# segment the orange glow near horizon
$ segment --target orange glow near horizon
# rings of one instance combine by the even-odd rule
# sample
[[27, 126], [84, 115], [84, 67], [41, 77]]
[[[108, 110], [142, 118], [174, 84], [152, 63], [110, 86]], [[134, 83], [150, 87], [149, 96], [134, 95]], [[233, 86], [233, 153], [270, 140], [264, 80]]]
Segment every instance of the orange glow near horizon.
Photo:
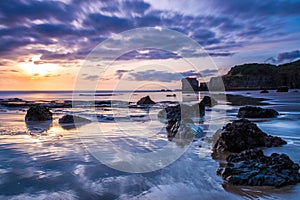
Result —
[[[41, 55], [34, 55], [30, 60], [29, 62], [23, 62], [19, 63], [19, 67], [26, 73], [30, 75], [39, 76], [44, 76], [50, 73], [54, 73], [57, 69], [59, 67], [55, 64], [47, 63], [40, 63], [40, 59]], [[35, 63], [39, 63], [38, 65]]]

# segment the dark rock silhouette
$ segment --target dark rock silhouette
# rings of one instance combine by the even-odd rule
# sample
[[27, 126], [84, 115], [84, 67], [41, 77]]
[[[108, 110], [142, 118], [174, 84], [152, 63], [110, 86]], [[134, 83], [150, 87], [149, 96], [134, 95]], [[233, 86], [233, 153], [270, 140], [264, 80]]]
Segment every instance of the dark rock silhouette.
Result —
[[137, 102], [137, 105], [150, 105], [155, 104], [157, 103], [152, 100], [151, 99], [149, 96], [147, 96], [142, 98]]
[[26, 114], [25, 119], [27, 121], [41, 121], [52, 120], [52, 112], [48, 109], [50, 108], [40, 105], [36, 105], [31, 107], [30, 107]]
[[288, 92], [289, 91], [289, 87], [285, 86], [282, 86], [277, 88], [277, 92]]
[[201, 102], [206, 106], [210, 107], [214, 107], [213, 106], [217, 105], [217, 101], [213, 98], [209, 96], [204, 96]]
[[263, 90], [260, 92], [261, 94], [265, 93], [269, 93], [269, 91], [267, 90]]
[[217, 174], [221, 176], [226, 182], [236, 185], [259, 186], [271, 186], [280, 187], [286, 185], [295, 184], [300, 182], [299, 165], [295, 163], [285, 154], [280, 154], [274, 153], [270, 156], [265, 156], [262, 150], [248, 150], [242, 152], [238, 154], [232, 154], [228, 155], [226, 159], [227, 163], [225, 167], [217, 169]]
[[61, 124], [69, 124], [80, 123], [84, 123], [91, 122], [91, 120], [81, 117], [73, 115], [72, 115], [66, 114], [68, 115], [64, 115], [61, 119], [60, 117], [59, 122]]
[[231, 152], [235, 152], [237, 153], [242, 151], [259, 147], [275, 147], [280, 146], [287, 143], [279, 137], [275, 137], [267, 134], [262, 131], [253, 123], [246, 119], [239, 119], [241, 120], [236, 120], [231, 123], [228, 123], [223, 129], [219, 131], [220, 136], [214, 146], [214, 152], [222, 152], [226, 151]]
[[246, 106], [244, 107], [242, 107], [239, 109], [237, 117], [242, 118], [271, 118], [275, 117], [279, 115], [279, 113], [273, 109], [264, 109], [260, 107]]

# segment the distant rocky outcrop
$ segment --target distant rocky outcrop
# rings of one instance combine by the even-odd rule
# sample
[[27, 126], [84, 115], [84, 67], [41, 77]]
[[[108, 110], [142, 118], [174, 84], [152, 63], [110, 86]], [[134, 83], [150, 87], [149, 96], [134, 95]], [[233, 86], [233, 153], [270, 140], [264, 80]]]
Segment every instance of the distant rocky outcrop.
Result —
[[280, 187], [286, 185], [296, 184], [296, 183], [300, 182], [299, 165], [295, 163], [285, 154], [280, 154], [274, 153], [270, 156], [265, 156], [262, 150], [248, 150], [242, 152], [238, 154], [230, 154], [226, 159], [227, 163], [225, 167], [221, 167], [217, 170], [217, 174], [221, 176], [226, 182], [236, 185], [259, 186], [271, 186]]
[[279, 137], [269, 135], [265, 133], [257, 127], [257, 125], [253, 123], [246, 119], [239, 119], [241, 120], [236, 120], [231, 123], [228, 123], [224, 128], [218, 132], [220, 136], [214, 146], [214, 152], [222, 152], [226, 151], [231, 152], [235, 152], [237, 153], [245, 150], [252, 149], [259, 147], [276, 147], [288, 143]]
[[48, 109], [50, 108], [40, 105], [36, 105], [31, 107], [30, 107], [26, 114], [25, 119], [25, 121], [41, 121], [52, 120], [52, 112]]
[[155, 102], [148, 96], [141, 98], [137, 103], [137, 105], [149, 105], [156, 104], [156, 102]]
[[[285, 86], [289, 88], [300, 88], [300, 60], [293, 62], [276, 66], [271, 64], [260, 64], [256, 63], [239, 65], [232, 67], [229, 72], [225, 75], [221, 77], [223, 81], [226, 90], [254, 89], [259, 90], [263, 88], [266, 89], [276, 89], [282, 86]], [[221, 81], [220, 77], [213, 77], [208, 84], [210, 90], [220, 90], [224, 89], [222, 84], [219, 82]]]
[[278, 116], [279, 114], [276, 110], [272, 109], [265, 109], [260, 107], [246, 106], [244, 107], [242, 107], [239, 109], [237, 117], [242, 118], [272, 118]]

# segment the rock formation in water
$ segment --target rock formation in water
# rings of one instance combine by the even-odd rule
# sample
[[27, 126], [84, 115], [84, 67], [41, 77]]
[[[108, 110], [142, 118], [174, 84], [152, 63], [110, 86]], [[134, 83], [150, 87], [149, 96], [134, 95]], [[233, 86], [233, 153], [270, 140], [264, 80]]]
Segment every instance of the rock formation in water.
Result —
[[299, 165], [293, 162], [287, 155], [274, 153], [270, 156], [265, 156], [262, 150], [247, 150], [237, 154], [230, 154], [226, 159], [227, 163], [224, 168], [221, 167], [217, 170], [217, 174], [221, 176], [226, 182], [236, 185], [259, 186], [273, 186], [280, 187], [286, 185], [295, 184], [300, 182]]
[[246, 119], [239, 119], [241, 120], [236, 120], [231, 123], [229, 123], [219, 132], [220, 136], [214, 146], [214, 151], [218, 152], [222, 152], [226, 151], [231, 152], [240, 152], [245, 150], [252, 149], [259, 147], [276, 147], [288, 143], [279, 137], [269, 135], [265, 133], [257, 127], [257, 125], [253, 123]]
[[279, 114], [276, 110], [272, 109], [264, 109], [260, 107], [248, 106], [244, 106], [246, 107], [242, 107], [239, 109], [237, 117], [242, 118], [272, 118], [278, 116]]
[[59, 123], [62, 124], [69, 124], [80, 123], [84, 123], [91, 122], [91, 120], [81, 117], [73, 115], [66, 114], [68, 115], [65, 115], [59, 119]]
[[156, 102], [155, 102], [148, 96], [141, 98], [137, 103], [137, 105], [149, 105], [156, 104]]
[[50, 108], [40, 105], [36, 105], [31, 107], [30, 107], [26, 114], [25, 119], [25, 121], [41, 121], [52, 120], [52, 112], [48, 109]]
[[216, 105], [217, 105], [218, 102], [213, 98], [209, 96], [204, 96], [203, 98], [200, 103], [202, 102], [202, 104], [203, 102], [205, 106], [212, 107]]
[[204, 103], [200, 102], [193, 105], [178, 104], [174, 106], [171, 105], [162, 110], [158, 113], [158, 117], [163, 119], [172, 120], [176, 122], [184, 119], [188, 119], [190, 118], [197, 117], [199, 118], [204, 116], [205, 114], [205, 107]]

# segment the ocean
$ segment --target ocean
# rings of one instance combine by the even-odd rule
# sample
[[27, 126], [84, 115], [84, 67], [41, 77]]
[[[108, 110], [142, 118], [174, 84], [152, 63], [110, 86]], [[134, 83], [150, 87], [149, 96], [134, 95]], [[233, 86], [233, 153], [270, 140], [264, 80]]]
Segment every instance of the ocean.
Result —
[[[185, 144], [175, 141], [169, 141], [165, 129], [165, 124], [157, 118], [157, 114], [166, 104], [182, 102], [189, 104], [197, 102], [209, 92], [200, 92], [196, 95], [177, 92], [145, 91], [136, 92], [126, 91], [99, 91], [95, 94], [91, 92], [77, 92], [74, 98], [102, 100], [114, 100], [115, 104], [111, 107], [101, 107], [53, 108], [53, 121], [41, 123], [25, 123], [24, 119], [27, 108], [0, 106], [0, 199], [126, 199], [225, 199], [298, 199], [300, 195], [300, 184], [288, 186], [282, 188], [234, 186], [224, 184], [222, 178], [216, 175], [216, 171], [220, 163], [211, 157], [213, 140], [216, 131], [232, 120], [237, 119], [236, 115], [239, 108], [243, 103], [226, 100], [220, 100], [218, 105], [206, 109], [206, 116], [195, 124], [204, 130], [205, 136], [195, 137], [191, 143]], [[276, 136], [280, 136], [289, 143], [281, 147], [264, 149], [265, 154], [269, 155], [274, 152], [287, 154], [295, 162], [300, 164], [300, 91], [291, 90], [287, 93], [279, 93], [272, 91], [267, 94], [262, 94], [258, 91], [242, 91], [226, 92], [229, 94], [264, 99], [259, 106], [277, 110], [280, 114], [277, 118], [269, 119], [252, 119], [264, 132]], [[182, 155], [170, 162], [162, 161], [160, 168], [153, 171], [149, 171], [132, 173], [130, 167], [120, 172], [119, 165], [110, 166], [105, 162], [114, 163], [123, 163], [129, 160], [134, 162], [144, 155], [161, 150], [167, 145], [169, 149], [168, 154], [172, 155], [177, 149], [182, 150]], [[32, 101], [72, 100], [73, 95], [72, 91], [2, 91], [0, 95], [0, 99], [17, 98]], [[83, 125], [75, 129], [59, 126], [58, 119], [68, 112], [91, 119], [98, 115], [111, 116], [119, 120], [111, 121], [94, 121], [88, 125]], [[141, 97], [148, 96], [158, 104], [147, 110], [134, 107], [128, 108], [127, 104], [134, 105]], [[151, 159], [136, 166], [151, 166]], [[98, 130], [90, 131], [90, 125], [96, 126]], [[121, 156], [115, 155], [113, 149], [117, 149]], [[167, 96], [167, 94], [176, 94], [176, 96]]]

